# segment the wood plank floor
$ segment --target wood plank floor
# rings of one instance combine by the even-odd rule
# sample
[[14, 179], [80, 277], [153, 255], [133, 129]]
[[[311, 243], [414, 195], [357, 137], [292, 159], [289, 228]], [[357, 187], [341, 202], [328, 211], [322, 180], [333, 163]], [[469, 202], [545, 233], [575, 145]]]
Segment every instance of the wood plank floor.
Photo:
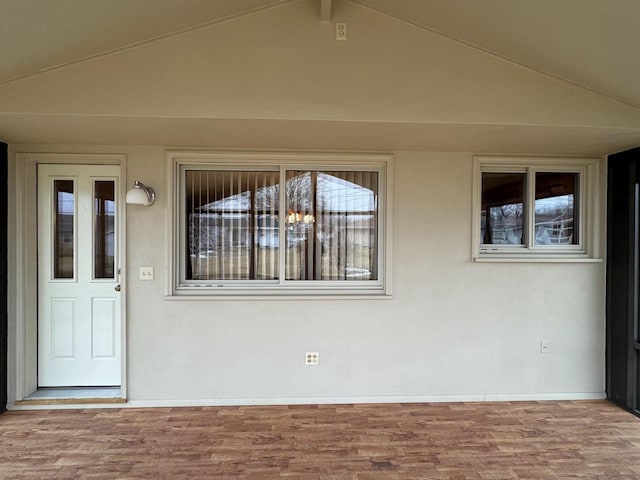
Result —
[[484, 480], [592, 478], [611, 480], [620, 479], [640, 479], [640, 419], [604, 401], [583, 402], [525, 402], [503, 403], [406, 404], [131, 409], [16, 411], [0, 415], [0, 479], [196, 479], [239, 478], [262, 479], [471, 479]]

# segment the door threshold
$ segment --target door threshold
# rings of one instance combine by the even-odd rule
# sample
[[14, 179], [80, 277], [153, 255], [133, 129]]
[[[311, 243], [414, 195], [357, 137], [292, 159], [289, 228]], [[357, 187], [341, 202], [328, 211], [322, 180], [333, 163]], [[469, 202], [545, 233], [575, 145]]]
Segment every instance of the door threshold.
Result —
[[24, 399], [16, 401], [14, 405], [57, 405], [80, 404], [99, 404], [126, 403], [126, 399], [121, 396], [121, 387], [75, 387], [53, 388], [48, 388], [40, 388]]

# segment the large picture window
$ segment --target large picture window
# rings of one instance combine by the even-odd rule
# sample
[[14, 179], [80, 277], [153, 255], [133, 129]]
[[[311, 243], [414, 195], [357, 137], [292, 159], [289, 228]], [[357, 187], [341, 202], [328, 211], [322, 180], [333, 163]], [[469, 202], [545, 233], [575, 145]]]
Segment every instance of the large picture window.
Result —
[[577, 159], [475, 157], [476, 193], [474, 197], [474, 259], [578, 259], [593, 256], [593, 237], [595, 185], [595, 160]]
[[194, 294], [289, 292], [294, 293], [385, 293], [384, 271], [386, 213], [385, 208], [387, 160], [367, 163], [303, 161], [287, 158], [280, 162], [255, 160], [243, 156], [241, 162], [229, 162], [216, 156], [208, 161], [173, 160], [176, 173], [176, 231], [175, 280], [173, 293]]

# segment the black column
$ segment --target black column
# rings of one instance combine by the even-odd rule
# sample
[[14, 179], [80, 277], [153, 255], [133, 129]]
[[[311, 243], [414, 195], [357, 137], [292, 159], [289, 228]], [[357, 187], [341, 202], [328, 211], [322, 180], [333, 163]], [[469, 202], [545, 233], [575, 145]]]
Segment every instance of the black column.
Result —
[[8, 280], [7, 275], [7, 242], [8, 182], [8, 147], [6, 143], [0, 142], [0, 413], [6, 411], [7, 397], [7, 368], [8, 340], [7, 333], [8, 325], [7, 302], [7, 284]]
[[640, 408], [638, 395], [639, 353], [638, 334], [640, 271], [640, 148], [608, 156], [607, 228], [606, 326], [606, 381], [607, 397], [612, 401], [635, 412]]

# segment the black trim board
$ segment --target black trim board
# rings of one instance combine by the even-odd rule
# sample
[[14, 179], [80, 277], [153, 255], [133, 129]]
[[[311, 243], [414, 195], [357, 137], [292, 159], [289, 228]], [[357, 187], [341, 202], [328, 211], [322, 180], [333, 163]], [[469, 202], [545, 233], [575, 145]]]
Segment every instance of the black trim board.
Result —
[[607, 220], [607, 264], [606, 287], [606, 393], [609, 400], [629, 410], [637, 412], [639, 408], [638, 375], [638, 352], [635, 347], [638, 337], [640, 270], [640, 204], [638, 200], [640, 192], [640, 147], [632, 150], [609, 156], [608, 161]]
[[8, 226], [7, 222], [8, 206], [8, 144], [0, 142], [0, 413], [6, 411], [7, 399], [8, 337], [7, 289], [8, 284], [7, 259], [8, 254], [7, 247], [7, 232]]

